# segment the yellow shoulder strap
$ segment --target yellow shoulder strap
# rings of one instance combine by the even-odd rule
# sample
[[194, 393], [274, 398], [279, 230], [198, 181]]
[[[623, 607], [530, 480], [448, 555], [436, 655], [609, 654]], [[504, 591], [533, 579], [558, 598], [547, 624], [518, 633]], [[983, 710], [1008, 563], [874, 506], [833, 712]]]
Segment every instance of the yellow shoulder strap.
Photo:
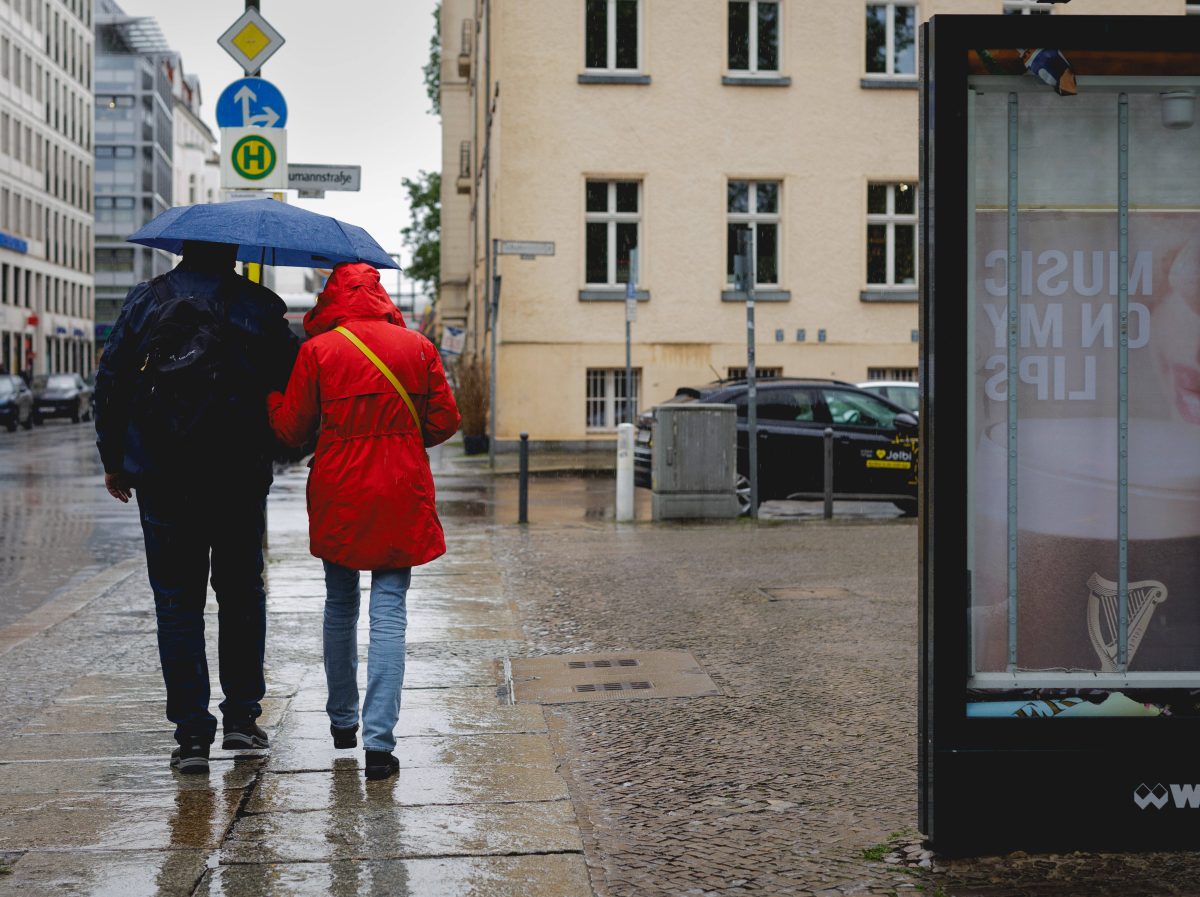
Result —
[[362, 352], [388, 380], [403, 400], [411, 414], [419, 432], [421, 431], [421, 422], [413, 402], [408, 393], [398, 379], [382, 360], [353, 333], [343, 326], [339, 326], [334, 329], [344, 336]]

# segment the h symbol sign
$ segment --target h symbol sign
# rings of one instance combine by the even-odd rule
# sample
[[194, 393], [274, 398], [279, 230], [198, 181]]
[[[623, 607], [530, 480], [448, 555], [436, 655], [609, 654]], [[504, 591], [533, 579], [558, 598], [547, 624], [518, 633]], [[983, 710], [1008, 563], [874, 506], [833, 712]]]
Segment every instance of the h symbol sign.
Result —
[[255, 144], [247, 144], [242, 147], [241, 167], [249, 171], [257, 171], [266, 167], [267, 163], [267, 149], [265, 145], [260, 142]]

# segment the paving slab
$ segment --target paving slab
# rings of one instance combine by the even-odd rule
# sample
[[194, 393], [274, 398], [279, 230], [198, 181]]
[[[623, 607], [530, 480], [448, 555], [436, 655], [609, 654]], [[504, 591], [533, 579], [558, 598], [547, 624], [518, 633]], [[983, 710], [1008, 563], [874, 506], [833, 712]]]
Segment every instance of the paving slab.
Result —
[[[126, 732], [73, 735], [52, 734], [36, 735], [20, 735], [0, 740], [0, 762], [62, 760], [105, 759], [157, 759], [166, 764], [171, 752], [178, 746], [170, 731], [150, 731], [143, 733]], [[230, 760], [240, 756], [253, 756], [248, 754], [223, 751], [219, 747], [219, 737], [209, 756], [214, 760]]]
[[[582, 851], [582, 846], [570, 801], [442, 806], [391, 806], [375, 810], [352, 809], [320, 812], [278, 812], [240, 817], [218, 855], [221, 864], [358, 859], [380, 859]], [[389, 789], [388, 781], [370, 784]]]
[[[81, 734], [165, 731], [173, 734], [176, 726], [165, 717], [165, 697], [153, 701], [93, 704], [76, 703], [52, 704], [21, 730], [20, 734]], [[261, 702], [263, 712], [257, 723], [269, 731], [279, 724], [287, 700], [268, 697]], [[213, 707], [215, 714], [219, 716], [220, 711]]]
[[18, 897], [137, 897], [154, 894], [158, 897], [189, 897], [206, 869], [207, 850], [131, 851], [34, 851], [24, 854], [11, 868], [11, 874], [0, 876], [0, 894]]
[[[498, 657], [492, 658], [442, 655], [436, 658], [410, 656], [406, 658], [404, 684], [405, 698], [408, 691], [464, 687], [482, 687], [499, 688], [504, 680], [502, 660]], [[298, 692], [290, 705], [291, 710], [324, 710], [327, 697], [327, 687], [324, 671], [319, 667], [308, 671]], [[360, 657], [358, 671], [358, 684], [361, 692], [365, 693], [368, 668], [365, 645], [360, 645]]]
[[[367, 783], [358, 764], [360, 752], [334, 760], [332, 771], [283, 773], [273, 771], [264, 773], [245, 810], [249, 813], [320, 810], [327, 811], [384, 809], [392, 805], [494, 803], [563, 800], [569, 798], [564, 783], [556, 774], [556, 762], [543, 736], [481, 736], [425, 742], [416, 752], [409, 745], [419, 739], [405, 739], [396, 751], [402, 765], [399, 775], [382, 783]], [[488, 743], [483, 748], [473, 743], [486, 739]]]
[[116, 758], [102, 761], [58, 760], [43, 762], [30, 761], [0, 764], [0, 794], [27, 794], [69, 792], [130, 793], [140, 792], [212, 789], [242, 789], [251, 785], [264, 761], [260, 756], [247, 754], [235, 759], [212, 762], [209, 776], [182, 776], [171, 770], [164, 757], [152, 760]]
[[[165, 689], [161, 673], [157, 672], [123, 673], [93, 673], [79, 677], [67, 688], [56, 696], [55, 703], [61, 704], [72, 703], [127, 703], [141, 701], [154, 701], [165, 702]], [[267, 668], [266, 673], [268, 693], [266, 699], [277, 700], [295, 694], [301, 676], [275, 665]], [[210, 679], [210, 691], [219, 703], [221, 692], [219, 679]]]
[[[515, 706], [502, 703], [493, 687], [412, 690], [403, 694], [398, 724], [395, 730], [397, 737], [409, 737], [417, 735], [466, 735], [492, 733], [546, 732], [546, 726], [541, 707], [531, 705]], [[303, 693], [299, 698], [310, 705], [319, 701], [317, 710], [291, 712], [280, 727], [280, 739], [328, 737], [329, 720], [323, 709], [324, 697], [308, 699]], [[313, 695], [321, 695], [320, 690], [314, 690]]]
[[129, 850], [217, 848], [233, 820], [241, 800], [240, 790], [202, 789], [182, 789], [167, 798], [155, 793], [59, 794], [0, 794], [0, 850], [83, 848], [97, 850]]
[[265, 864], [220, 866], [204, 878], [195, 897], [325, 897], [330, 894], [339, 897], [486, 897], [592, 897], [586, 866], [579, 854], [497, 857], [463, 857], [405, 860], [340, 861], [329, 863]]

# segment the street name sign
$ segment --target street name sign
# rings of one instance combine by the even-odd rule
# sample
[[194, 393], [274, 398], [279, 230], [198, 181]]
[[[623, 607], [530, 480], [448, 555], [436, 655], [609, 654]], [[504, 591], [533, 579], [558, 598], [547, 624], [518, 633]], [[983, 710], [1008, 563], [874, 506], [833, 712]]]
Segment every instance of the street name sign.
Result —
[[537, 256], [553, 256], [555, 252], [555, 243], [551, 241], [513, 241], [499, 240], [497, 252], [502, 255], [518, 255], [524, 258], [531, 258]]
[[228, 189], [255, 189], [266, 190], [287, 189], [286, 129], [222, 128], [221, 133], [221, 187]]
[[349, 165], [288, 164], [288, 188], [303, 191], [359, 191], [361, 187], [361, 166]]
[[221, 128], [249, 127], [284, 128], [287, 120], [287, 104], [280, 90], [270, 82], [260, 78], [243, 78], [232, 83], [221, 93], [216, 106], [217, 125]]
[[262, 66], [285, 42], [284, 38], [269, 24], [256, 8], [248, 8], [218, 40], [218, 44], [238, 63], [247, 75], [255, 74]]

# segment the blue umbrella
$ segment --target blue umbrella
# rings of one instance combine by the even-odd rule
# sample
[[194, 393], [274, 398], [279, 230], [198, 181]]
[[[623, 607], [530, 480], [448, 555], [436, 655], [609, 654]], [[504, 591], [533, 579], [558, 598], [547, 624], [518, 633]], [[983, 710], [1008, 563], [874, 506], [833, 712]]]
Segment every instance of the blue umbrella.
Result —
[[364, 229], [271, 199], [193, 205], [173, 208], [161, 214], [129, 237], [127, 241], [180, 254], [184, 241], [201, 241], [239, 245], [238, 260], [276, 266], [305, 267], [329, 267], [342, 262], [365, 262], [377, 268], [399, 268], [395, 262]]

